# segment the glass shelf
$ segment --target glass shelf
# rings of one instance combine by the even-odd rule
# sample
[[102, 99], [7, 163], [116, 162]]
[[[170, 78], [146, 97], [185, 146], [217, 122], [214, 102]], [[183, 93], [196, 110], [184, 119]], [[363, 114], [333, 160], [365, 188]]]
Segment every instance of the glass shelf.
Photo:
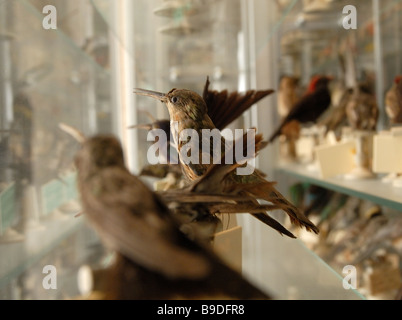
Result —
[[[4, 9], [15, 13], [14, 22], [2, 26], [0, 32], [11, 35], [9, 42], [12, 52], [11, 59], [13, 78], [13, 95], [23, 92], [33, 100], [34, 108], [34, 122], [40, 125], [42, 120], [48, 115], [53, 116], [51, 123], [57, 126], [57, 122], [64, 122], [77, 127], [85, 132], [92, 133], [99, 130], [98, 121], [99, 113], [103, 112], [95, 102], [101, 99], [110, 99], [110, 72], [107, 66], [103, 66], [96, 61], [96, 56], [86, 50], [82, 45], [68, 36], [63, 30], [62, 26], [54, 30], [45, 30], [42, 26], [42, 21], [45, 15], [39, 11], [40, 5], [39, 1], [20, 0], [4, 3]], [[57, 7], [61, 6], [60, 1], [51, 1], [46, 4], [53, 4]], [[112, 107], [103, 105], [104, 109], [110, 114]], [[36, 105], [41, 105], [41, 108], [36, 108]], [[58, 21], [61, 26], [63, 21]]]
[[63, 219], [58, 218], [54, 219], [50, 218], [45, 221], [41, 221], [40, 225], [24, 234], [25, 240], [18, 242], [0, 244], [0, 275], [0, 289], [7, 284], [12, 279], [17, 277], [35, 263], [59, 246], [61, 242], [77, 231], [83, 224], [83, 218], [76, 218], [72, 215], [65, 215]]
[[[83, 43], [79, 43], [79, 40], [72, 38], [72, 35], [67, 35], [67, 32], [60, 21], [72, 18], [68, 16], [73, 14], [64, 10], [58, 10], [58, 20], [59, 22], [56, 30], [49, 31], [49, 38], [45, 37], [44, 41], [52, 44], [55, 39], [61, 39], [55, 43], [60, 41], [65, 44], [63, 49], [67, 50], [66, 55], [73, 53], [92, 67], [95, 68], [98, 73], [106, 77], [110, 76], [109, 70], [105, 67], [96, 62], [94, 57], [90, 55], [91, 54], [85, 50], [85, 41], [90, 39], [81, 38]], [[26, 11], [31, 17], [33, 25], [39, 25], [39, 28], [35, 30], [38, 31], [47, 32], [42, 27], [42, 22], [45, 16], [41, 11], [42, 3], [35, 0], [17, 0], [24, 6]], [[63, 1], [57, 0], [53, 0], [49, 1], [46, 1], [46, 5], [52, 5], [59, 9], [63, 7]], [[70, 0], [70, 2], [76, 3], [80, 0]], [[81, 30], [80, 34], [85, 34], [85, 30]]]
[[335, 177], [324, 179], [322, 179], [317, 171], [309, 171], [306, 165], [298, 164], [288, 164], [277, 166], [278, 173], [284, 173], [306, 182], [348, 195], [373, 202], [402, 212], [402, 190], [398, 188], [393, 187], [392, 184], [383, 183], [379, 178], [360, 180], [347, 180], [341, 177]]
[[[251, 217], [245, 217], [241, 216], [239, 222], [243, 227], [244, 238], [249, 240], [243, 242], [243, 274], [251, 281], [273, 295], [276, 299], [285, 300], [365, 300], [366, 298], [358, 291], [354, 289], [345, 289], [343, 286], [343, 277], [313, 252], [299, 239], [291, 239], [280, 235], [274, 230], [263, 225], [258, 221]], [[252, 231], [248, 235], [250, 225], [254, 225]], [[247, 224], [243, 224], [243, 219], [248, 220]], [[255, 242], [250, 243], [250, 239], [256, 239]]]
[[[75, 127], [89, 135], [102, 132], [112, 133], [111, 118], [113, 111], [111, 100], [111, 75], [108, 63], [108, 43], [101, 43], [103, 51], [97, 51], [98, 43], [94, 44], [90, 36], [107, 38], [107, 30], [102, 30], [101, 23], [89, 21], [78, 9], [84, 2], [80, 0], [65, 1], [59, 0], [18, 0], [0, 2], [0, 122], [1, 135], [0, 196], [0, 296], [13, 282], [26, 288], [25, 274], [45, 259], [61, 248], [66, 240], [77, 235], [81, 229], [84, 220], [73, 216], [79, 208], [73, 165], [73, 158], [80, 145], [58, 127], [60, 121]], [[54, 5], [57, 9], [57, 30], [45, 30], [41, 24], [45, 16], [41, 9], [46, 5]], [[63, 207], [72, 200], [76, 201], [72, 208]], [[40, 272], [31, 276], [39, 279], [43, 276]], [[81, 248], [77, 247], [74, 252], [79, 256]], [[62, 209], [66, 209], [63, 215], [56, 214]], [[64, 270], [71, 272], [67, 263]]]

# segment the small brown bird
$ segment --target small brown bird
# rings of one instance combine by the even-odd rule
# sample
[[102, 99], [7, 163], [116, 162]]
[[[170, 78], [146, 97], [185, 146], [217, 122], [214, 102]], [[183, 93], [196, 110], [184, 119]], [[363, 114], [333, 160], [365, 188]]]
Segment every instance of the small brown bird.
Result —
[[387, 92], [385, 98], [385, 109], [389, 119], [390, 125], [401, 124], [402, 122], [402, 75], [395, 77], [394, 82], [391, 88]]
[[347, 122], [346, 107], [353, 94], [353, 88], [349, 88], [344, 90], [339, 100], [338, 104], [333, 106], [333, 107], [325, 118], [320, 121], [319, 125], [325, 126], [325, 135], [332, 131], [335, 133], [338, 138], [341, 136], [341, 131], [342, 127], [346, 126]]
[[161, 199], [140, 180], [131, 174], [125, 166], [122, 147], [114, 136], [96, 136], [85, 141], [76, 156], [75, 163], [78, 172], [77, 181], [84, 213], [105, 244], [119, 253], [106, 296], [109, 299], [200, 299], [222, 297], [240, 299], [269, 299], [269, 296], [251, 284], [238, 273], [226, 265], [212, 252], [210, 248], [188, 238], [179, 229], [179, 223]]
[[32, 168], [33, 148], [34, 147], [31, 140], [34, 130], [33, 119], [33, 108], [32, 103], [28, 96], [24, 93], [19, 93], [14, 97], [13, 110], [13, 121], [10, 128], [10, 134], [8, 138], [8, 148], [10, 152], [10, 162], [9, 166], [13, 169], [13, 179], [17, 181], [27, 180], [27, 181], [32, 182], [33, 176]]
[[[275, 91], [270, 89], [264, 90], [249, 90], [243, 93], [236, 91], [230, 92], [227, 90], [219, 91], [209, 89], [210, 84], [209, 77], [207, 77], [203, 92], [203, 99], [207, 106], [207, 113], [217, 129], [222, 130], [234, 121], [247, 110], [259, 101], [273, 93]], [[151, 118], [152, 122], [147, 124], [142, 124], [134, 125], [128, 128], [137, 128], [150, 130], [155, 129], [162, 129], [166, 135], [168, 146], [172, 143], [172, 136], [170, 128], [170, 119], [165, 119], [157, 120], [147, 112], [143, 111], [145, 113]], [[170, 152], [170, 148], [167, 148], [167, 154], [168, 164], [177, 163], [177, 155]], [[164, 150], [163, 146], [161, 149]]]
[[[264, 90], [248, 90], [247, 92], [243, 93], [236, 91], [228, 92], [228, 90], [218, 91], [209, 89], [210, 83], [208, 76], [203, 91], [203, 99], [207, 107], [207, 113], [217, 129], [221, 130], [225, 128], [256, 103], [273, 93], [275, 91], [270, 89]], [[168, 119], [157, 120], [153, 119], [153, 122], [149, 124], [145, 124], [135, 125], [129, 128], [141, 128], [150, 130], [156, 128], [164, 130], [168, 139], [171, 137], [170, 130], [170, 120]]]
[[305, 123], [314, 122], [327, 110], [331, 103], [331, 97], [328, 85], [331, 80], [331, 77], [321, 76], [315, 76], [311, 81], [308, 89], [305, 95], [300, 99], [296, 103], [282, 121], [278, 128], [276, 129], [268, 140], [269, 142], [273, 142], [276, 138], [280, 136], [283, 128], [287, 124], [292, 120], [296, 120], [301, 123]]
[[278, 95], [278, 113], [281, 119], [281, 120], [285, 118], [297, 101], [298, 99], [297, 91], [299, 79], [295, 77], [291, 76], [283, 76], [280, 80], [279, 90]]
[[[291, 76], [283, 76], [280, 80], [277, 104], [278, 102], [277, 110], [281, 121], [285, 118], [297, 101], [298, 99], [298, 87], [299, 79], [295, 77]], [[283, 157], [288, 157], [292, 159], [296, 159], [297, 157], [296, 143], [300, 136], [301, 127], [300, 123], [296, 120], [292, 120], [282, 128], [281, 133], [283, 140], [281, 140], [281, 153]]]
[[348, 121], [353, 130], [366, 130], [371, 131], [376, 130], [377, 123], [379, 115], [379, 111], [378, 106], [376, 102], [375, 96], [372, 92], [369, 86], [364, 83], [361, 83], [355, 87], [353, 92], [346, 106], [346, 112]]
[[[198, 139], [198, 141], [182, 141], [178, 138], [180, 133], [187, 129], [191, 129], [197, 133], [199, 137], [202, 137], [202, 131], [208, 129], [212, 131], [216, 128], [208, 113], [207, 101], [212, 98], [203, 99], [200, 95], [190, 90], [182, 89], [173, 89], [166, 94], [142, 89], [135, 89], [135, 93], [151, 97], [160, 101], [166, 104], [170, 115], [171, 129], [175, 138], [175, 144], [179, 154], [179, 160], [183, 169], [183, 173], [189, 181], [194, 181], [201, 177], [210, 167], [214, 160], [216, 150], [222, 152], [227, 142], [221, 136], [221, 149], [217, 150], [213, 148], [213, 144], [210, 144], [209, 156], [209, 161], [204, 161], [201, 151], [199, 152], [198, 161], [183, 161], [182, 147], [191, 143], [191, 150], [202, 150], [203, 139]], [[292, 223], [299, 226], [318, 233], [318, 229], [310, 220], [306, 218], [302, 212], [287, 200], [274, 186], [275, 183], [265, 180], [258, 171], [254, 171], [251, 175], [237, 175], [233, 172], [226, 177], [222, 182], [224, 186], [228, 181], [232, 184], [236, 184], [241, 185], [243, 189], [237, 192], [247, 193], [257, 199], [269, 201], [287, 213]], [[292, 237], [295, 236], [264, 212], [252, 213], [253, 216], [274, 228], [282, 234]], [[221, 119], [220, 124], [228, 122], [224, 120], [224, 116], [220, 116]], [[224, 110], [216, 112], [224, 114]], [[224, 103], [229, 105], [229, 101]], [[218, 97], [216, 101], [220, 101]], [[171, 125], [174, 123], [178, 125]]]

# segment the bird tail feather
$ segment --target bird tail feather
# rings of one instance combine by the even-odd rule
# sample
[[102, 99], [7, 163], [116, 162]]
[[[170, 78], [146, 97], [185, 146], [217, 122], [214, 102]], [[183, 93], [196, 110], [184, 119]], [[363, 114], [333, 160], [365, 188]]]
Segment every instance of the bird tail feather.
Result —
[[274, 182], [264, 181], [264, 182], [247, 190], [247, 191], [256, 197], [270, 202], [277, 206], [287, 213], [290, 219], [291, 223], [295, 225], [300, 227], [304, 227], [308, 231], [312, 231], [317, 234], [319, 233], [319, 229], [295, 206], [291, 203], [278, 191], [274, 187]]

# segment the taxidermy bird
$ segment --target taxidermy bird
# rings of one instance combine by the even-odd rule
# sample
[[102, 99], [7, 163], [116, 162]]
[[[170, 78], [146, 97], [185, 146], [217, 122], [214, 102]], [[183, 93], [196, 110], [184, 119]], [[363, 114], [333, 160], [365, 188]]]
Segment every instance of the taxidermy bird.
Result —
[[[295, 77], [291, 76], [283, 76], [280, 80], [278, 96], [278, 105], [277, 110], [281, 121], [285, 118], [297, 101], [298, 100], [298, 96], [297, 92], [299, 79]], [[289, 157], [293, 159], [297, 158], [296, 145], [296, 141], [300, 138], [301, 124], [296, 120], [291, 121], [282, 128], [281, 134], [284, 138], [281, 153], [285, 157]]]
[[350, 89], [345, 89], [340, 99], [338, 104], [332, 108], [331, 112], [318, 124], [325, 126], [325, 135], [332, 130], [338, 138], [341, 136], [341, 128], [347, 125], [346, 107], [353, 94], [353, 88], [348, 88]]
[[402, 76], [397, 76], [394, 80], [392, 87], [387, 91], [385, 98], [385, 109], [389, 119], [390, 125], [401, 124], [402, 122]]
[[[183, 211], [183, 205], [198, 203], [208, 208], [210, 215], [214, 216], [215, 214], [220, 213], [230, 214], [237, 213], [249, 213], [258, 219], [285, 235], [294, 238], [294, 235], [264, 212], [280, 209], [280, 205], [264, 204], [260, 204], [253, 195], [246, 191], [252, 186], [226, 177], [234, 174], [235, 169], [239, 167], [240, 163], [228, 164], [222, 164], [227, 154], [223, 154], [220, 164], [214, 164], [209, 167], [205, 174], [195, 180], [188, 186], [179, 190], [168, 190], [157, 192], [168, 205], [173, 204], [174, 208], [173, 212], [177, 214], [177, 207], [180, 215], [188, 220], [188, 214], [183, 212], [189, 212], [186, 206]], [[256, 152], [250, 157], [254, 157], [266, 144], [262, 142], [262, 135], [257, 135], [255, 139]], [[246, 134], [243, 137], [237, 140], [233, 149], [247, 147], [243, 142], [246, 138]], [[228, 150], [227, 153], [231, 153], [234, 150]], [[206, 219], [206, 214], [200, 218]], [[192, 226], [190, 224], [184, 227], [187, 228]], [[200, 222], [197, 218], [194, 222]], [[202, 232], [205, 238], [206, 233]]]
[[127, 127], [130, 129], [144, 129], [150, 131], [157, 129], [162, 131], [166, 133], [166, 138], [165, 145], [160, 149], [164, 151], [161, 155], [164, 163], [177, 163], [176, 155], [171, 154], [170, 144], [171, 144], [170, 121], [166, 119], [158, 120], [153, 117], [150, 113], [144, 110], [139, 110], [144, 113], [150, 118], [151, 122], [146, 124], [139, 124]]
[[[202, 138], [202, 130], [207, 129], [212, 130], [217, 128], [208, 113], [208, 105], [221, 105], [220, 101], [222, 100], [224, 105], [232, 108], [231, 100], [223, 99], [218, 95], [209, 95], [204, 93], [204, 98], [191, 90], [181, 89], [172, 89], [167, 94], [141, 89], [135, 89], [136, 94], [148, 96], [161, 101], [167, 106], [170, 117], [171, 125], [170, 129], [175, 137], [175, 144], [179, 154], [179, 160], [186, 178], [190, 181], [196, 180], [206, 173], [209, 168], [214, 161], [216, 151], [223, 151], [214, 149], [212, 143], [208, 155], [209, 161], [203, 161], [205, 154], [199, 153], [199, 161], [184, 161], [183, 158], [182, 148], [189, 143], [193, 144], [191, 150], [202, 150], [203, 139], [198, 139], [198, 141], [181, 141], [178, 139], [180, 132], [186, 129], [192, 129]], [[288, 214], [292, 223], [296, 225], [318, 233], [317, 227], [305, 217], [303, 213], [286, 199], [274, 186], [274, 182], [266, 181], [258, 171], [254, 171], [251, 175], [237, 175], [233, 172], [225, 177], [222, 182], [224, 186], [227, 182], [241, 184], [242, 190], [237, 189], [237, 192], [251, 195], [257, 199], [268, 201], [277, 206]], [[264, 212], [257, 213], [253, 213], [253, 216], [274, 228], [281, 233], [293, 237], [295, 237], [277, 222]], [[224, 127], [230, 120], [226, 119], [224, 115], [226, 114], [230, 115], [225, 107], [212, 109], [223, 116], [216, 117], [220, 127]], [[220, 136], [222, 149], [226, 145], [226, 141]]]
[[331, 98], [330, 91], [328, 87], [331, 78], [324, 76], [320, 76], [316, 75], [311, 81], [307, 92], [302, 98], [298, 100], [278, 127], [267, 141], [272, 142], [281, 135], [282, 130], [287, 124], [293, 120], [296, 120], [301, 123], [315, 122], [328, 108], [331, 102]]
[[338, 59], [339, 75], [338, 80], [332, 88], [331, 103], [331, 107], [323, 119], [321, 119], [318, 125], [325, 126], [325, 136], [331, 131], [335, 133], [336, 137], [340, 140], [342, 133], [342, 128], [347, 126], [348, 122], [346, 112], [346, 107], [353, 94], [353, 88], [357, 85], [356, 72], [356, 68], [355, 57], [353, 47], [348, 41], [342, 51], [338, 53]]
[[295, 77], [291, 76], [283, 76], [280, 80], [279, 90], [278, 95], [278, 113], [281, 119], [284, 119], [295, 104], [298, 98], [297, 91], [299, 79]]
[[[394, 251], [398, 252], [398, 246], [393, 244], [394, 240], [396, 243], [402, 236], [402, 219], [399, 215], [395, 216], [388, 217], [384, 215], [379, 215], [375, 223], [367, 232], [361, 233], [359, 241], [355, 246], [355, 250], [357, 251], [355, 261], [359, 262], [367, 258], [377, 250], [380, 246], [386, 247], [393, 248]], [[398, 253], [401, 255], [401, 252]]]
[[[141, 168], [140, 176], [146, 176], [160, 179], [156, 185], [157, 189], [179, 188], [182, 183], [182, 175], [180, 165], [176, 164], [178, 163], [177, 154], [172, 150], [171, 145], [172, 143], [170, 129], [170, 121], [165, 119], [159, 120], [155, 119], [150, 113], [144, 110], [139, 110], [144, 113], [150, 118], [151, 122], [146, 124], [139, 124], [128, 127], [130, 129], [135, 128], [148, 130], [150, 133], [156, 129], [164, 131], [167, 140], [158, 142], [162, 144], [159, 150], [159, 163], [146, 165]], [[156, 139], [156, 134], [153, 138]]]
[[[274, 92], [275, 91], [270, 89], [264, 90], [249, 90], [243, 93], [236, 91], [230, 92], [227, 90], [219, 91], [209, 89], [210, 84], [209, 77], [207, 77], [203, 92], [203, 98], [207, 106], [208, 115], [211, 119], [217, 129], [222, 130], [234, 121], [253, 105]], [[167, 143], [170, 146], [172, 137], [170, 127], [170, 119], [163, 119], [157, 120], [146, 112], [151, 119], [152, 122], [147, 124], [140, 124], [129, 127], [130, 128], [135, 128], [151, 130], [154, 129], [161, 129], [166, 133]], [[159, 164], [146, 167], [145, 174], [152, 175], [154, 171], [160, 171]], [[176, 158], [172, 158], [170, 151], [170, 148], [167, 148], [168, 155], [167, 156], [169, 164], [177, 163]], [[176, 168], [173, 168], [176, 181], [167, 184], [172, 184], [175, 186], [180, 185], [180, 179], [176, 175]]]
[[[210, 83], [208, 76], [203, 91], [203, 98], [207, 107], [207, 113], [217, 129], [222, 130], [229, 125], [252, 106], [261, 100], [274, 92], [275, 91], [270, 89], [264, 90], [249, 90], [244, 93], [238, 92], [239, 91], [228, 92], [228, 90], [218, 91], [209, 89]], [[168, 139], [171, 139], [170, 128], [171, 130], [170, 123], [171, 119], [162, 119], [160, 120], [152, 119], [153, 122], [148, 124], [141, 124], [132, 126], [129, 128], [139, 128], [151, 130], [156, 128], [164, 130]]]
[[15, 180], [19, 181], [26, 180], [30, 182], [32, 181], [32, 151], [33, 147], [31, 141], [33, 130], [33, 109], [32, 104], [28, 96], [23, 93], [19, 93], [14, 98], [13, 108], [14, 114], [14, 119], [11, 125], [10, 132], [8, 139], [8, 146], [11, 156], [11, 163], [10, 165], [13, 170]]
[[366, 130], [371, 131], [376, 130], [377, 123], [379, 114], [378, 106], [376, 102], [375, 96], [372, 92], [369, 86], [364, 83], [361, 83], [355, 87], [353, 92], [346, 106], [346, 113], [348, 121], [353, 130]]
[[251, 284], [235, 271], [222, 262], [209, 248], [195, 240], [191, 240], [179, 230], [179, 223], [162, 200], [139, 179], [130, 173], [125, 166], [123, 152], [120, 142], [115, 137], [102, 135], [83, 140], [83, 143], [75, 158], [75, 163], [77, 170], [77, 181], [84, 213], [91, 225], [95, 228], [106, 245], [118, 253], [118, 259], [111, 272], [109, 279], [109, 286], [105, 299], [197, 299], [222, 297], [240, 299], [268, 299], [269, 296]]

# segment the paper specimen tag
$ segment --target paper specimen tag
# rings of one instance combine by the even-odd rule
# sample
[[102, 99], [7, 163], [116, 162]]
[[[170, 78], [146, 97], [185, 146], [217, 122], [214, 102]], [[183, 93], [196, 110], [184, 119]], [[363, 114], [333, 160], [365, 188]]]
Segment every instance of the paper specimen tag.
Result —
[[326, 178], [348, 173], [354, 168], [355, 164], [356, 143], [353, 141], [346, 141], [348, 142], [343, 142], [332, 145], [323, 145], [315, 147], [315, 152], [319, 167], [322, 178]]
[[379, 134], [374, 137], [373, 154], [373, 171], [379, 173], [402, 173], [402, 136], [395, 135], [389, 134]]

